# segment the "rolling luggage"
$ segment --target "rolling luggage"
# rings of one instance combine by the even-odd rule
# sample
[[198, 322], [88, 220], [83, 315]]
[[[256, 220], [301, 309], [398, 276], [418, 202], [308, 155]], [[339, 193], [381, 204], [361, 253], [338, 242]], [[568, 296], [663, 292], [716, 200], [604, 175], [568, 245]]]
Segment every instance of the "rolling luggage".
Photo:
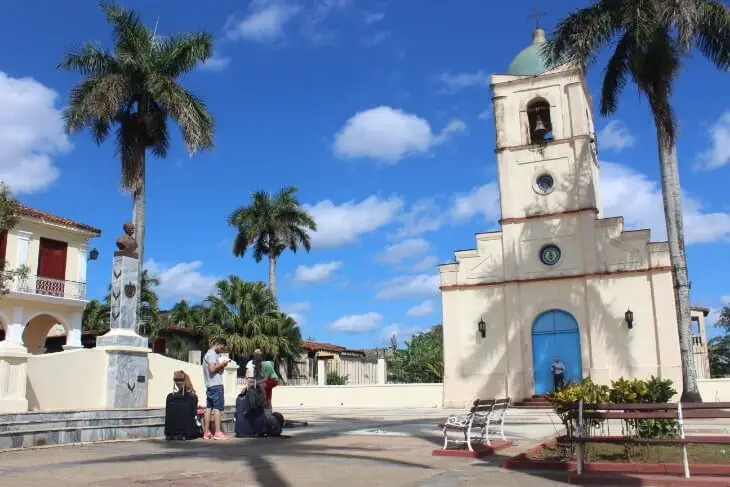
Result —
[[281, 435], [283, 424], [283, 415], [277, 412], [271, 413], [264, 410], [260, 389], [256, 388], [238, 396], [236, 401], [235, 422], [235, 432], [237, 437], [254, 436], [267, 436], [276, 437]]
[[198, 399], [196, 395], [187, 393], [183, 389], [182, 392], [175, 392], [168, 394], [166, 401], [164, 435], [169, 440], [190, 440], [198, 438], [202, 436], [201, 429], [197, 420]]

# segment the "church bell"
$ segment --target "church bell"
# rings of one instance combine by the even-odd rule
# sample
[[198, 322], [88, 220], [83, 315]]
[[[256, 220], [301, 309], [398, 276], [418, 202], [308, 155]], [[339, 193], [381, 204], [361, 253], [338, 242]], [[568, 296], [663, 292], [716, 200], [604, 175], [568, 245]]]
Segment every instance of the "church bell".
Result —
[[537, 114], [535, 124], [533, 132], [537, 139], [544, 140], [547, 130], [540, 116]]

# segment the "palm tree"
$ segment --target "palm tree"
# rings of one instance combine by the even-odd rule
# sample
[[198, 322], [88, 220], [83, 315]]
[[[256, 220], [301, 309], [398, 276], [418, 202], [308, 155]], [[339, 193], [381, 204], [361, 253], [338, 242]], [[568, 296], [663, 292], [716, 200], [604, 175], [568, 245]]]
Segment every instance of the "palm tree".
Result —
[[274, 297], [262, 282], [246, 282], [235, 276], [231, 276], [226, 280], [217, 282], [217, 294], [207, 298], [207, 315], [205, 319], [204, 331], [208, 338], [222, 337], [226, 339], [232, 353], [241, 356], [250, 356], [257, 347], [265, 354], [271, 356], [277, 364], [296, 357], [300, 351], [301, 334], [299, 328], [293, 319], [280, 311]]
[[228, 224], [237, 228], [237, 234], [233, 247], [233, 254], [237, 257], [244, 256], [248, 247], [253, 247], [255, 262], [260, 262], [265, 255], [269, 257], [269, 287], [272, 294], [276, 299], [276, 261], [287, 247], [293, 252], [297, 251], [300, 245], [308, 252], [311, 250], [311, 241], [307, 230], [316, 231], [317, 225], [313, 218], [300, 204], [296, 196], [297, 188], [290, 186], [283, 189], [273, 197], [267, 192], [259, 191], [253, 193], [250, 205], [238, 208], [229, 217]]
[[121, 159], [121, 187], [133, 193], [133, 218], [139, 251], [140, 281], [144, 256], [145, 222], [145, 163], [147, 150], [161, 159], [167, 156], [170, 143], [167, 121], [170, 117], [181, 127], [182, 137], [190, 153], [200, 149], [211, 149], [213, 144], [214, 121], [203, 102], [179, 83], [178, 78], [211, 57], [213, 50], [213, 42], [210, 33], [176, 34], [160, 40], [141, 22], [138, 14], [113, 4], [99, 4], [112, 28], [114, 39], [114, 54], [95, 44], [87, 43], [67, 54], [57, 68], [81, 73], [84, 79], [71, 89], [69, 105], [64, 114], [66, 129], [70, 135], [88, 128], [94, 141], [99, 145], [108, 138], [112, 126], [116, 126], [116, 147]]
[[601, 114], [605, 116], [617, 110], [619, 96], [629, 78], [635, 83], [640, 93], [647, 98], [656, 125], [664, 209], [673, 279], [682, 366], [683, 386], [682, 401], [701, 401], [691, 349], [690, 291], [685, 251], [676, 143], [677, 122], [670, 102], [673, 84], [681, 69], [683, 58], [693, 46], [720, 69], [727, 70], [730, 65], [730, 11], [721, 2], [712, 0], [597, 0], [591, 6], [577, 10], [558, 23], [552, 37], [542, 50], [548, 64], [554, 67], [571, 61], [585, 70], [594, 63], [599, 52], [607, 45], [612, 46], [613, 52], [605, 68], [601, 97]]
[[[139, 310], [139, 324], [143, 326], [149, 335], [153, 329], [159, 322], [159, 298], [154, 289], [160, 285], [160, 279], [145, 269], [141, 275]], [[111, 284], [109, 284], [107, 290], [108, 294], [104, 297], [104, 301], [108, 314], [108, 309], [111, 303]], [[90, 302], [87, 307], [92, 303]]]
[[110, 321], [109, 319], [110, 309], [109, 304], [101, 302], [97, 300], [93, 300], [88, 302], [84, 309], [82, 316], [82, 330], [84, 331], [103, 332], [108, 330]]

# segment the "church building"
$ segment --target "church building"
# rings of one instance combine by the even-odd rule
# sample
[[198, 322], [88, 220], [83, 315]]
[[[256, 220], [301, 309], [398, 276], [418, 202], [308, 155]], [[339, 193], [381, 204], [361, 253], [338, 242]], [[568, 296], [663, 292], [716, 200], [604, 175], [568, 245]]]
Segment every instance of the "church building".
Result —
[[601, 218], [600, 175], [592, 102], [582, 70], [567, 64], [548, 71], [539, 52], [546, 38], [542, 29], [535, 29], [532, 44], [515, 56], [506, 73], [491, 76], [501, 211], [500, 230], [476, 234], [476, 249], [456, 251], [454, 262], [439, 266], [443, 315], [444, 355], [444, 407], [463, 407], [478, 398], [511, 397], [514, 401], [553, 390], [551, 363], [559, 356], [566, 369], [566, 380], [573, 381], [590, 376], [595, 382], [607, 384], [618, 378], [647, 378], [652, 375], [671, 379], [681, 390], [681, 366], [668, 243], [651, 241], [649, 229], [625, 230], [622, 217]]

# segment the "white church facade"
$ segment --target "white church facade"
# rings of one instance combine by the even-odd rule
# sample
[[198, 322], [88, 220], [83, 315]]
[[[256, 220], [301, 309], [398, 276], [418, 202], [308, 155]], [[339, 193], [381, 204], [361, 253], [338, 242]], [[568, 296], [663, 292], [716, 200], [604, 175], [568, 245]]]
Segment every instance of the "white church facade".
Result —
[[456, 251], [454, 262], [439, 266], [443, 315], [444, 345], [444, 407], [462, 407], [477, 398], [511, 397], [514, 401], [551, 391], [553, 387], [550, 365], [557, 355], [565, 365], [567, 381], [590, 377], [598, 384], [620, 378], [657, 376], [671, 379], [681, 388], [680, 354], [668, 246], [666, 242], [651, 242], [649, 230], [625, 230], [622, 217], [602, 218], [597, 153], [591, 99], [582, 70], [567, 65], [548, 71], [539, 54], [545, 33], [537, 28], [532, 44], [517, 56], [505, 75], [493, 75], [491, 81], [501, 210], [500, 231], [476, 234], [476, 249]]

